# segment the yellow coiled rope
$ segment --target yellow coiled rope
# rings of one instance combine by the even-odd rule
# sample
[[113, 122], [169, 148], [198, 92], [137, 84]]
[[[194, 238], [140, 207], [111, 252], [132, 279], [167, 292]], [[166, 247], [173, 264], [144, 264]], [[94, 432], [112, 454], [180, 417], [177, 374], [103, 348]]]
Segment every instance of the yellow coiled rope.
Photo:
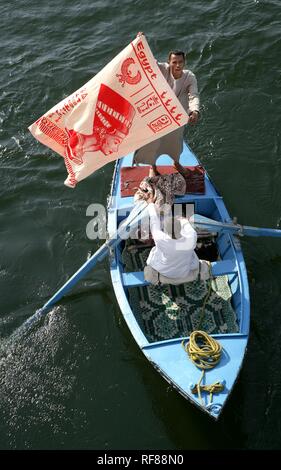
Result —
[[193, 394], [197, 394], [202, 404], [203, 404], [201, 393], [202, 391], [210, 393], [210, 399], [209, 404], [212, 403], [213, 393], [218, 393], [224, 390], [224, 384], [219, 382], [208, 385], [201, 385], [206, 369], [211, 369], [217, 365], [221, 358], [222, 347], [216, 340], [203, 331], [198, 330], [191, 333], [189, 341], [185, 344], [182, 342], [184, 348], [192, 362], [199, 368], [202, 369], [202, 374], [200, 379], [197, 384], [191, 387], [191, 391]]

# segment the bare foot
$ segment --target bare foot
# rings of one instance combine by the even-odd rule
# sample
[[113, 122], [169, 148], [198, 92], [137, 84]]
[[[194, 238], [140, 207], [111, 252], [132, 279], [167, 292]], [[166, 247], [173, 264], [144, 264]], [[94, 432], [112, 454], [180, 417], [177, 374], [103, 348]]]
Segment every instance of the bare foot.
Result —
[[160, 174], [157, 169], [156, 165], [152, 165], [149, 171], [149, 177], [160, 176]]

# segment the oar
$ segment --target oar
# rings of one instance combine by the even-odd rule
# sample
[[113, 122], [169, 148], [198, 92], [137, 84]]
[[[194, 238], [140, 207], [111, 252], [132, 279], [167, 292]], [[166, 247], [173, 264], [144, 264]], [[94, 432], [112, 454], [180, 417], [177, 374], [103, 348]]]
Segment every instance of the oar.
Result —
[[233, 223], [219, 222], [214, 220], [198, 214], [195, 214], [190, 218], [190, 222], [194, 224], [196, 228], [201, 228], [213, 232], [221, 232], [225, 231], [231, 234], [235, 234], [240, 236], [247, 235], [245, 236], [262, 237], [281, 237], [281, 230], [276, 229], [264, 228], [260, 228], [242, 225]]
[[28, 319], [24, 323], [20, 328], [25, 330], [29, 327], [41, 317], [47, 313], [50, 308], [56, 303], [80, 281], [96, 264], [104, 259], [109, 253], [111, 249], [115, 247], [125, 238], [127, 238], [129, 233], [134, 229], [135, 229], [139, 222], [146, 214], [147, 203], [144, 201], [135, 207], [134, 207], [127, 219], [122, 223], [112, 237], [103, 244], [72, 276], [44, 305], [44, 306]]

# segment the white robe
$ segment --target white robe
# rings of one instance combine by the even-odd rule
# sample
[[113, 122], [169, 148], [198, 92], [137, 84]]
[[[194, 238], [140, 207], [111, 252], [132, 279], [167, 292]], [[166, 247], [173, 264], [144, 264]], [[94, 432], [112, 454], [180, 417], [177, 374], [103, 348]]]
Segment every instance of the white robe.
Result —
[[186, 278], [192, 270], [198, 269], [199, 265], [199, 260], [194, 250], [196, 246], [197, 234], [189, 222], [185, 220], [181, 231], [182, 235], [181, 238], [173, 239], [161, 230], [160, 220], [155, 208], [155, 204], [149, 204], [148, 208], [150, 217], [150, 225], [151, 231], [155, 244], [150, 253], [147, 260], [147, 264], [163, 275], [170, 278]]

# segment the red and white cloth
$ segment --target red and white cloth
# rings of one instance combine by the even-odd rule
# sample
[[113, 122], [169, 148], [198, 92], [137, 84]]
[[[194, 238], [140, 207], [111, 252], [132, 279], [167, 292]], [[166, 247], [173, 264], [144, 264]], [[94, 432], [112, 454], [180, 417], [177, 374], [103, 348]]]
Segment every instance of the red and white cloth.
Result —
[[78, 90], [51, 109], [28, 128], [36, 139], [59, 154], [64, 158], [68, 174], [65, 184], [72, 187], [108, 162], [115, 160], [179, 128], [188, 122], [188, 115], [163, 76], [149, 47], [144, 35], [135, 39], [94, 77]]

